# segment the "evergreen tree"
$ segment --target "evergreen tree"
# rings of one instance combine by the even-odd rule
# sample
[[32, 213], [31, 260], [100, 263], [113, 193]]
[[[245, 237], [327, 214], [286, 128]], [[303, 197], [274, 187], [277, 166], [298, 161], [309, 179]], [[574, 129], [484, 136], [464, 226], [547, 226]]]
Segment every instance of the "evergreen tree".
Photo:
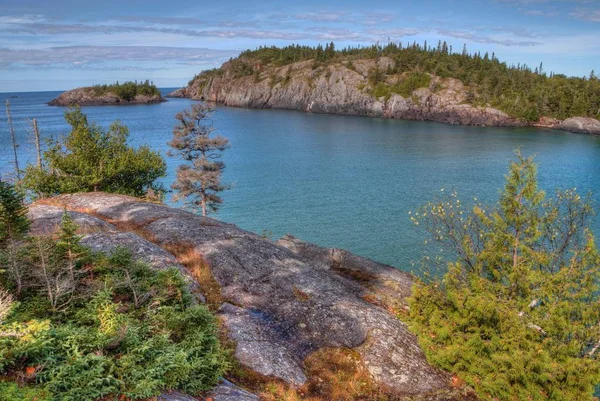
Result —
[[432, 275], [415, 285], [410, 303], [412, 325], [429, 360], [436, 365], [453, 372], [472, 386], [483, 399], [512, 400], [592, 400], [594, 387], [600, 380], [600, 365], [597, 351], [600, 347], [600, 256], [589, 228], [589, 221], [592, 211], [589, 201], [569, 190], [560, 192], [551, 200], [537, 188], [536, 166], [532, 158], [523, 158], [519, 153], [517, 162], [511, 164], [505, 187], [498, 204], [490, 209], [477, 203], [469, 213], [454, 194], [447, 200], [425, 206], [415, 220], [423, 225], [438, 245], [449, 251], [456, 259], [448, 264], [444, 276]]
[[177, 177], [171, 188], [177, 191], [175, 200], [186, 199], [191, 206], [199, 208], [205, 217], [209, 210], [215, 212], [223, 201], [217, 194], [229, 187], [221, 183], [221, 174], [225, 167], [224, 163], [219, 160], [223, 151], [229, 147], [229, 140], [221, 136], [212, 137], [215, 128], [204, 123], [212, 115], [213, 109], [205, 104], [200, 103], [192, 105], [191, 109], [176, 114], [176, 118], [180, 123], [173, 129], [173, 138], [168, 144], [175, 150], [168, 155], [177, 155], [190, 164], [180, 165], [177, 170]]
[[27, 216], [27, 210], [24, 204], [22, 195], [17, 192], [13, 186], [0, 180], [0, 264], [5, 268], [12, 283], [15, 285], [17, 294], [20, 294], [24, 283], [25, 268], [20, 256], [21, 244], [24, 241], [28, 234], [30, 222]]
[[65, 209], [63, 213], [56, 243], [59, 256], [63, 259], [67, 266], [70, 280], [75, 281], [77, 274], [77, 262], [87, 253], [87, 249], [80, 244], [81, 236], [77, 235], [78, 226], [74, 221], [68, 211]]

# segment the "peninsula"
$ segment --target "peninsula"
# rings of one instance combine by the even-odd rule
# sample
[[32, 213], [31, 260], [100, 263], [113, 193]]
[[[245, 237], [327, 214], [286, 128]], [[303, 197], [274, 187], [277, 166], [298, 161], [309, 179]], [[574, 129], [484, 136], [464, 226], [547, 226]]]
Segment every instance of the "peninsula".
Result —
[[130, 81], [120, 84], [117, 82], [110, 85], [97, 85], [89, 87], [82, 87], [67, 91], [51, 101], [48, 104], [52, 106], [70, 106], [74, 105], [85, 106], [114, 105], [147, 104], [153, 104], [167, 101], [161, 95], [159, 89], [149, 81], [147, 80], [142, 82], [134, 82]]
[[542, 65], [533, 69], [525, 65], [509, 66], [492, 54], [468, 53], [466, 48], [459, 54], [444, 42], [435, 47], [416, 44], [405, 46], [394, 44], [336, 50], [334, 44], [314, 47], [292, 45], [284, 48], [262, 47], [253, 51], [248, 50], [216, 69], [205, 71], [196, 76], [183, 88], [170, 93], [167, 97], [183, 97], [214, 102], [235, 107], [291, 109], [307, 112], [432, 121], [453, 124], [485, 126], [533, 126], [565, 130], [579, 133], [600, 134], [600, 81], [592, 71], [589, 77], [580, 78], [545, 72]]

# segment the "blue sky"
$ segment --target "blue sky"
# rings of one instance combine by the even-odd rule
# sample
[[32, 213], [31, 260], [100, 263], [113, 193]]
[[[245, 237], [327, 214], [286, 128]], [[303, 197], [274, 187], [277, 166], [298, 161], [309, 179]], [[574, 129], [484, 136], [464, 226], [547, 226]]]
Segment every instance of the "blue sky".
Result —
[[134, 79], [150, 79], [162, 87], [183, 86], [198, 71], [217, 66], [242, 50], [263, 45], [283, 45], [294, 43], [314, 45], [334, 41], [338, 47], [392, 41], [430, 43], [445, 40], [459, 51], [465, 43], [470, 51], [490, 51], [510, 64], [519, 62], [534, 66], [543, 61], [545, 70], [580, 76], [587, 75], [593, 69], [600, 72], [600, 0], [515, 0], [423, 1], [415, 2], [374, 0], [366, 1], [306, 0], [302, 2], [265, 1], [139, 0], [0, 0], [0, 92], [71, 89], [78, 86]]

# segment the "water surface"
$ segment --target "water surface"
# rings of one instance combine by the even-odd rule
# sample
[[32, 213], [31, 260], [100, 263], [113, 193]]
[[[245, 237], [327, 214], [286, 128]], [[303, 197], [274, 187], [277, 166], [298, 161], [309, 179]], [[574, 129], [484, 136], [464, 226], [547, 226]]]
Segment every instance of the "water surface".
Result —
[[[325, 246], [345, 248], [361, 255], [405, 269], [411, 269], [411, 262], [420, 260], [423, 249], [423, 234], [410, 223], [408, 212], [441, 195], [441, 189], [457, 191], [462, 199], [496, 200], [509, 162], [518, 146], [526, 155], [537, 154], [540, 187], [550, 192], [557, 188], [577, 188], [580, 193], [592, 192], [597, 211], [600, 198], [600, 138], [557, 131], [528, 128], [513, 129], [454, 126], [444, 124], [329, 115], [310, 115], [293, 111], [240, 109], [220, 107], [214, 117], [214, 124], [218, 131], [230, 139], [232, 147], [226, 153], [225, 181], [235, 184], [233, 189], [223, 194], [225, 204], [215, 217], [254, 232], [269, 231], [276, 238], [286, 233]], [[107, 127], [114, 119], [121, 119], [131, 130], [130, 142], [135, 145], [147, 144], [165, 154], [177, 113], [190, 105], [188, 99], [171, 99], [167, 103], [151, 105], [84, 107], [89, 119]], [[35, 117], [44, 137], [68, 132], [63, 116], [65, 108], [51, 107], [45, 104], [61, 92], [40, 92], [34, 93], [0, 94], [0, 101], [9, 98], [18, 139], [21, 165], [35, 160], [27, 119]], [[0, 172], [4, 175], [12, 170], [12, 150], [5, 118], [0, 118]], [[169, 185], [179, 160], [167, 158], [169, 175], [164, 182]], [[596, 217], [593, 224], [596, 233], [600, 237], [600, 223]]]

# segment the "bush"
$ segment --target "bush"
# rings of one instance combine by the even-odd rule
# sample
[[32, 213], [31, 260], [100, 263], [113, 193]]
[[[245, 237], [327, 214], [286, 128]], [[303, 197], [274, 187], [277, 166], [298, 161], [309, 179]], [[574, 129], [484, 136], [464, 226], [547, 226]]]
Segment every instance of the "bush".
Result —
[[[26, 387], [0, 383], [0, 401], [5, 393], [10, 395], [9, 401], [30, 400], [29, 396], [51, 401], [91, 401], [105, 397], [135, 399], [151, 398], [166, 390], [181, 390], [195, 395], [212, 388], [228, 367], [225, 354], [219, 345], [216, 320], [205, 305], [194, 304], [184, 279], [178, 269], [172, 268], [157, 271], [134, 259], [129, 251], [118, 248], [109, 255], [83, 253], [77, 236], [71, 235], [72, 221], [64, 217], [58, 236], [31, 240], [44, 246], [35, 260], [43, 260], [54, 269], [37, 266], [24, 276], [24, 291], [0, 322], [0, 377], [21, 378]], [[74, 282], [69, 281], [69, 302], [61, 302], [58, 309], [53, 302], [57, 285], [48, 290], [45, 284], [52, 283], [53, 275], [66, 279], [72, 275]], [[36, 269], [44, 271], [44, 279], [32, 271]]]
[[[598, 360], [600, 309], [600, 258], [592, 235], [588, 228], [592, 211], [588, 200], [582, 198], [573, 191], [558, 192], [555, 198], [548, 200], [536, 184], [536, 167], [531, 158], [525, 159], [519, 155], [519, 160], [511, 165], [505, 188], [498, 204], [491, 209], [477, 203], [469, 213], [454, 195], [444, 201], [427, 205], [414, 220], [424, 226], [437, 244], [457, 257], [456, 261], [449, 263], [443, 276], [427, 275], [415, 284], [410, 302], [411, 325], [430, 362], [455, 374], [475, 389], [482, 399], [497, 400], [591, 400], [595, 384], [600, 381], [600, 364]], [[426, 266], [435, 267], [430, 258]]]
[[64, 114], [71, 127], [71, 131], [68, 136], [50, 141], [50, 149], [44, 153], [44, 166], [40, 168], [31, 165], [27, 167], [22, 186], [33, 193], [35, 197], [45, 197], [65, 193], [101, 191], [137, 196], [142, 196], [150, 189], [163, 190], [155, 181], [166, 174], [166, 163], [159, 153], [151, 150], [146, 146], [135, 149], [127, 145], [128, 129], [118, 121], [114, 122], [106, 132], [98, 126], [90, 123], [78, 107]]

